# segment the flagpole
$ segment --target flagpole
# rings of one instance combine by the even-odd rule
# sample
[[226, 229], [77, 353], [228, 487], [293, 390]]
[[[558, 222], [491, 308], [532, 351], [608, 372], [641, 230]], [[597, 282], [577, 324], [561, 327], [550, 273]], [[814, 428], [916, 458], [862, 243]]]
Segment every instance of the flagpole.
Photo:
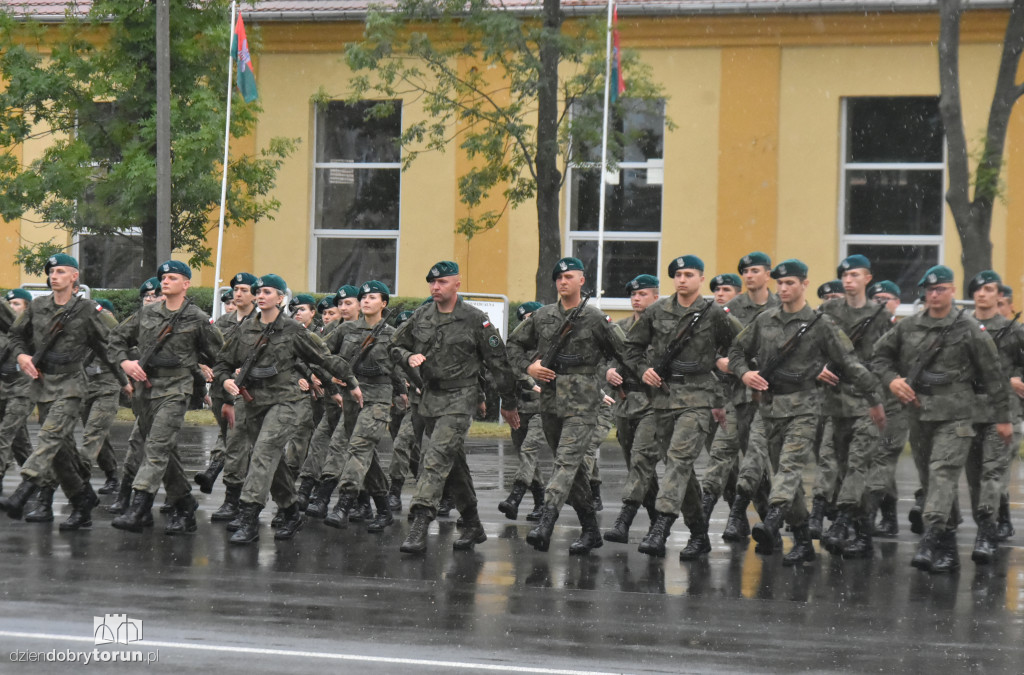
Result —
[[603, 270], [604, 238], [607, 173], [607, 156], [610, 94], [612, 31], [614, 0], [609, 0], [608, 7], [606, 43], [606, 67], [604, 87], [602, 133], [601, 158], [601, 171], [599, 193], [597, 269], [597, 281], [595, 285], [595, 293], [598, 308], [602, 308], [603, 288]]
[[229, 158], [230, 127], [233, 86], [232, 80], [234, 59], [231, 53], [231, 45], [234, 40], [236, 9], [236, 1], [232, 0], [229, 34], [229, 65], [227, 81], [227, 95], [224, 149], [222, 168], [222, 178], [217, 248], [213, 304], [213, 317], [215, 321], [221, 314], [222, 305], [218, 292], [222, 282], [222, 261], [227, 183], [227, 174]]

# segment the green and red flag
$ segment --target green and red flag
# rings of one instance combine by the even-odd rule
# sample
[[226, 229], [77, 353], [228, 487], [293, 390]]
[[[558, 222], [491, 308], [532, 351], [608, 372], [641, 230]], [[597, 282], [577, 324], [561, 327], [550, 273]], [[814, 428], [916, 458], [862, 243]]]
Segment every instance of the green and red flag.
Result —
[[236, 80], [238, 88], [245, 102], [249, 103], [256, 100], [258, 96], [256, 81], [254, 72], [245, 29], [241, 13], [239, 13], [233, 32], [231, 51], [232, 57], [236, 63]]
[[618, 25], [617, 6], [613, 12], [612, 35], [612, 69], [611, 73], [612, 83], [610, 96], [612, 102], [615, 102], [621, 95], [625, 93], [626, 87], [622, 72], [621, 61], [621, 54], [620, 37], [618, 29]]

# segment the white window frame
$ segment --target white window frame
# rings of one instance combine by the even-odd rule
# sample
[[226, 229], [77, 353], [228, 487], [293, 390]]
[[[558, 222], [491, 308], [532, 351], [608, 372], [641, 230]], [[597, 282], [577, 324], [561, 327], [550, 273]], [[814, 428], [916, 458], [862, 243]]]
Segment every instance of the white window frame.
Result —
[[[395, 281], [392, 295], [399, 295], [399, 274], [401, 254], [401, 224], [403, 219], [404, 203], [401, 175], [402, 171], [402, 160], [393, 163], [381, 162], [317, 162], [318, 138], [318, 115], [322, 114], [318, 106], [314, 103], [313, 138], [312, 154], [314, 159], [310, 176], [311, 194], [310, 213], [310, 229], [311, 233], [309, 249], [308, 289], [316, 290], [319, 257], [318, 252], [320, 239], [386, 239], [395, 241], [396, 253], [394, 276]], [[378, 169], [398, 169], [400, 178], [399, 189], [399, 229], [384, 230], [348, 229], [329, 229], [316, 227], [317, 215], [317, 185], [316, 181], [317, 171], [323, 169], [344, 169], [355, 170]], [[404, 101], [397, 99], [401, 103], [400, 122], [400, 129], [404, 129], [404, 120], [405, 108]], [[331, 292], [338, 289], [327, 289]]]

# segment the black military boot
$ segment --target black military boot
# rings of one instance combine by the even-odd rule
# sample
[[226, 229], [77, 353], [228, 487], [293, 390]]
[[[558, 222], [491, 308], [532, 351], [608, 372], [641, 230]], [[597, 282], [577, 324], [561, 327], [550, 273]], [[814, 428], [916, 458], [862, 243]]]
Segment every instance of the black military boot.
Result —
[[793, 531], [794, 544], [790, 552], [783, 556], [782, 564], [785, 566], [801, 565], [805, 562], [813, 562], [816, 556], [814, 551], [812, 539], [810, 535], [809, 526], [805, 524], [792, 527]]
[[339, 481], [335, 478], [323, 480], [317, 488], [315, 495], [311, 498], [305, 512], [306, 516], [313, 518], [320, 519], [326, 518], [330, 501]]
[[861, 516], [853, 521], [853, 536], [847, 539], [841, 550], [841, 554], [843, 558], [851, 559], [858, 558], [871, 558], [873, 555], [873, 544], [872, 540], [873, 522], [873, 518], [866, 516]]
[[476, 544], [482, 543], [486, 541], [487, 537], [475, 506], [466, 509], [462, 514], [462, 518], [463, 522], [461, 535], [453, 544], [453, 550], [472, 550]]
[[532, 511], [524, 518], [529, 522], [538, 522], [543, 513], [545, 494], [545, 487], [536, 481], [530, 483], [529, 489], [534, 501], [534, 506]]
[[304, 512], [308, 506], [311, 497], [316, 487], [317, 481], [311, 477], [307, 476], [301, 478], [296, 497], [296, 504], [300, 511]]
[[711, 515], [718, 500], [718, 495], [715, 494], [708, 490], [704, 490], [702, 497], [702, 510], [705, 523], [709, 523]]
[[592, 505], [595, 512], [599, 512], [603, 510], [603, 502], [600, 490], [601, 483], [598, 481], [590, 481], [590, 485], [592, 493], [593, 499]]
[[145, 521], [147, 516], [152, 519], [151, 509], [156, 494], [135, 490], [132, 496], [131, 502], [125, 513], [114, 518], [111, 523], [114, 528], [131, 532], [140, 533], [146, 525]]
[[995, 536], [998, 542], [1006, 541], [1015, 534], [1010, 517], [1010, 511], [1008, 495], [1001, 495]]
[[768, 510], [762, 522], [755, 525], [752, 530], [752, 535], [757, 544], [755, 552], [770, 555], [775, 552], [780, 543], [780, 529], [787, 511], [787, 505], [771, 505]]
[[99, 505], [100, 500], [87, 480], [78, 492], [71, 496], [69, 500], [74, 509], [68, 518], [58, 526], [60, 531], [74, 531], [92, 526], [91, 513], [94, 508]]
[[225, 485], [225, 496], [223, 504], [211, 516], [211, 522], [220, 522], [231, 521], [238, 517], [239, 513], [239, 503], [242, 490], [242, 485]]
[[888, 494], [884, 494], [879, 501], [879, 510], [880, 518], [872, 533], [876, 536], [889, 537], [894, 537], [898, 535], [899, 529], [897, 511], [897, 500], [895, 496]]
[[916, 568], [925, 571], [930, 571], [937, 553], [937, 547], [942, 534], [941, 530], [933, 527], [921, 539], [918, 550], [912, 558], [911, 565]]
[[389, 502], [389, 495], [387, 496], [374, 496], [373, 501], [376, 508], [376, 516], [367, 526], [367, 532], [374, 533], [378, 533], [392, 525], [394, 521]]
[[823, 524], [827, 502], [825, 498], [820, 496], [815, 496], [812, 501], [812, 507], [808, 521], [809, 532], [812, 539], [820, 539], [823, 531]]
[[543, 506], [541, 517], [538, 523], [527, 535], [527, 542], [537, 550], [544, 552], [548, 551], [555, 524], [559, 516], [558, 510], [553, 506]]
[[918, 489], [915, 493], [915, 503], [908, 513], [908, 519], [911, 525], [911, 532], [919, 535], [924, 533], [923, 509], [926, 495], [924, 489]]
[[8, 497], [0, 498], [0, 509], [6, 512], [9, 518], [17, 520], [21, 519], [23, 514], [24, 508], [29, 499], [40, 489], [33, 483], [23, 480], [12, 494]]
[[392, 477], [387, 498], [390, 513], [401, 513], [403, 509], [401, 495], [404, 484], [404, 478], [400, 478]]
[[998, 547], [998, 541], [996, 537], [996, 524], [991, 514], [981, 518], [978, 527], [976, 539], [971, 558], [973, 562], [980, 565], [991, 563]]
[[292, 539], [299, 530], [303, 527], [305, 518], [303, 510], [299, 508], [298, 503], [294, 502], [291, 506], [280, 509], [283, 517], [283, 521], [276, 530], [274, 536], [275, 540], [285, 540]]
[[935, 549], [935, 555], [930, 569], [930, 573], [935, 574], [947, 574], [957, 572], [960, 568], [960, 563], [956, 539], [956, 529], [947, 529], [941, 536]]
[[201, 492], [205, 494], [211, 494], [217, 478], [223, 469], [225, 464], [223, 460], [214, 460], [204, 471], [197, 473], [194, 477], [194, 482], [198, 485]]
[[121, 514], [126, 511], [131, 501], [132, 485], [131, 481], [126, 478], [120, 483], [117, 499], [106, 509], [108, 513], [117, 514]]
[[411, 512], [413, 520], [406, 538], [400, 546], [400, 552], [418, 555], [425, 554], [427, 546], [426, 542], [428, 529], [432, 519], [427, 509], [422, 507], [412, 507]]
[[671, 514], [659, 513], [657, 519], [653, 522], [652, 526], [638, 547], [639, 552], [656, 557], [664, 557], [666, 553], [666, 542], [669, 535], [670, 529], [677, 517], [675, 514]]
[[582, 531], [579, 537], [575, 541], [570, 544], [569, 551], [570, 555], [583, 555], [588, 553], [592, 550], [603, 546], [603, 541], [597, 520], [596, 512], [591, 509], [583, 513], [577, 513], [582, 527]]
[[283, 524], [285, 519], [284, 510], [283, 508], [278, 506], [272, 519], [270, 524], [271, 528], [275, 529]]
[[356, 502], [357, 497], [347, 493], [345, 494], [340, 494], [332, 511], [324, 520], [324, 524], [337, 529], [345, 529], [350, 519], [350, 513], [355, 509], [357, 510], [361, 508]]
[[117, 475], [116, 471], [106, 472], [106, 479], [103, 485], [96, 492], [101, 495], [113, 494], [117, 493], [120, 484]]
[[747, 510], [751, 500], [742, 490], [737, 490], [737, 493], [732, 503], [726, 526], [723, 532], [722, 537], [724, 541], [733, 542], [746, 542], [750, 536], [750, 529], [747, 517]]
[[366, 491], [360, 491], [355, 501], [351, 507], [348, 519], [349, 522], [357, 523], [371, 521], [374, 517], [370, 496]]
[[168, 520], [164, 532], [167, 535], [175, 535], [190, 534], [196, 532], [197, 528], [197, 523], [195, 514], [198, 507], [198, 502], [191, 494], [187, 494], [179, 499], [175, 504], [175, 508]]
[[437, 510], [437, 517], [449, 517], [454, 507], [454, 501], [452, 497], [444, 495], [440, 501]]
[[839, 514], [829, 529], [822, 535], [821, 540], [822, 546], [830, 553], [834, 555], [841, 555], [843, 548], [853, 533], [850, 513], [844, 509]]
[[708, 533], [707, 521], [706, 520], [699, 524], [695, 523], [690, 527], [690, 537], [686, 546], [679, 552], [679, 561], [692, 561], [706, 555], [711, 552], [711, 548], [710, 539]]
[[623, 502], [623, 506], [612, 528], [605, 532], [603, 536], [604, 540], [616, 543], [628, 543], [629, 530], [638, 511], [640, 504], [634, 501], [628, 500]]
[[25, 513], [24, 518], [26, 522], [52, 522], [54, 519], [52, 504], [55, 492], [55, 488], [48, 486], [41, 486], [36, 495], [34, 507], [29, 512]]
[[243, 502], [239, 502], [239, 512], [240, 526], [230, 537], [229, 542], [233, 544], [250, 544], [259, 541], [259, 515], [263, 507], [258, 504]]
[[510, 520], [516, 520], [518, 515], [518, 508], [527, 490], [527, 485], [521, 481], [514, 481], [510, 495], [498, 504], [498, 510]]

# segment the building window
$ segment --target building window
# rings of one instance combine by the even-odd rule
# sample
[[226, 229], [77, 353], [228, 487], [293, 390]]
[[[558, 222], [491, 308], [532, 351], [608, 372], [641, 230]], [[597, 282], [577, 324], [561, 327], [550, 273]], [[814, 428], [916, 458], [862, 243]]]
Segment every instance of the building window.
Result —
[[400, 219], [401, 168], [401, 101], [390, 101], [391, 107], [385, 114], [367, 114], [379, 101], [365, 101], [355, 104], [333, 101], [316, 109], [312, 257], [317, 263], [311, 273], [310, 286], [318, 292], [331, 292], [346, 284], [356, 285], [371, 279], [382, 281], [396, 294]]
[[844, 99], [840, 204], [840, 225], [841, 257], [860, 253], [871, 259], [873, 279], [891, 280], [900, 286], [904, 304], [916, 300], [917, 283], [926, 270], [943, 259], [945, 160], [945, 144], [937, 97], [864, 97]]
[[578, 155], [586, 160], [569, 166], [567, 209], [567, 250], [582, 260], [588, 272], [588, 286], [596, 291], [597, 260], [599, 247], [603, 240], [602, 297], [601, 307], [608, 309], [629, 309], [629, 299], [624, 285], [641, 273], [659, 275], [664, 171], [664, 101], [625, 100], [625, 113], [610, 120], [610, 125], [629, 139], [619, 158], [617, 171], [607, 173], [604, 232], [597, 231], [600, 204], [601, 146], [583, 148]]

